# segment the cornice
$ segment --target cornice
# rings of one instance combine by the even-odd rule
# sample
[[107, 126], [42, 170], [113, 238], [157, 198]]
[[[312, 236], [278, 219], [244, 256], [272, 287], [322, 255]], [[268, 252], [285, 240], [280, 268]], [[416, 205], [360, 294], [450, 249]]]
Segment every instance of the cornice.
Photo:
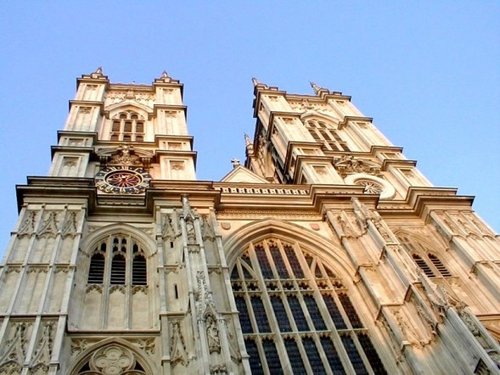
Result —
[[81, 137], [92, 137], [94, 143], [98, 141], [98, 133], [96, 132], [77, 131], [71, 130], [59, 130], [57, 133], [57, 138], [58, 142], [60, 140], [62, 136]]
[[86, 153], [92, 153], [94, 149], [92, 146], [87, 147], [75, 146], [66, 146], [54, 145], [56, 146], [51, 146], [51, 158], [53, 158], [56, 152]]
[[101, 101], [78, 100], [70, 100], [68, 103], [68, 109], [71, 110], [71, 107], [74, 105], [93, 106], [99, 108], [101, 112], [104, 111], [104, 103]]
[[27, 198], [48, 198], [55, 199], [60, 198], [65, 200], [69, 198], [79, 198], [86, 199], [88, 207], [93, 207], [95, 202], [96, 191], [93, 178], [65, 177], [47, 177], [27, 176], [27, 185], [16, 185], [17, 201], [19, 211]]
[[183, 111], [187, 118], [187, 113], [188, 107], [184, 105], [174, 104], [154, 104], [153, 107], [153, 115], [156, 116], [157, 116], [158, 109], [170, 109]]
[[385, 159], [382, 161], [382, 165], [381, 169], [382, 171], [386, 171], [390, 166], [409, 166], [414, 167], [418, 164], [416, 160], [398, 159]]

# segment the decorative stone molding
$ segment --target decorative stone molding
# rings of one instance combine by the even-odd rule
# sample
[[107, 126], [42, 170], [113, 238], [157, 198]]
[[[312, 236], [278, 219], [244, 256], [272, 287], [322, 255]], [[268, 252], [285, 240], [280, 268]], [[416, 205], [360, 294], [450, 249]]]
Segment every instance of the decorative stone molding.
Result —
[[57, 219], [58, 213], [54, 211], [50, 211], [45, 214], [46, 218], [41, 227], [38, 231], [37, 234], [38, 237], [56, 237], [56, 236], [58, 232], [58, 223]]
[[19, 237], [32, 235], [31, 234], [34, 232], [35, 224], [37, 217], [37, 213], [39, 212], [32, 210], [34, 211], [26, 211], [24, 219], [17, 233]]
[[201, 224], [202, 230], [202, 237], [204, 241], [214, 241], [215, 239], [215, 233], [213, 228], [209, 221], [209, 219], [208, 215], [203, 215]]
[[390, 199], [394, 197], [396, 193], [395, 189], [392, 185], [382, 178], [365, 173], [358, 173], [347, 176], [344, 180], [346, 184], [359, 185], [364, 186], [364, 190], [366, 194], [380, 194], [380, 199]]
[[184, 339], [180, 325], [181, 325], [181, 321], [172, 321], [170, 324], [170, 329], [171, 333], [170, 338], [170, 359], [171, 363], [174, 367], [178, 364], [185, 366], [189, 363], [188, 355], [185, 344]]
[[0, 374], [3, 375], [20, 374], [25, 359], [28, 342], [28, 337], [27, 328], [32, 324], [28, 322], [19, 321], [17, 322], [13, 322], [10, 327], [9, 333], [6, 340], [0, 346]]
[[346, 155], [334, 160], [333, 164], [338, 173], [344, 178], [349, 175], [357, 173], [364, 173], [375, 176], [381, 176], [381, 165], [377, 163], [367, 159], [357, 158], [351, 155]]
[[77, 233], [78, 212], [74, 211], [69, 211], [67, 214], [64, 222], [61, 229], [61, 234], [63, 238], [70, 236], [74, 237]]
[[42, 328], [41, 326], [42, 333], [38, 339], [30, 366], [32, 368], [32, 372], [42, 374], [47, 372], [49, 368], [53, 345], [55, 321], [48, 321], [43, 323]]

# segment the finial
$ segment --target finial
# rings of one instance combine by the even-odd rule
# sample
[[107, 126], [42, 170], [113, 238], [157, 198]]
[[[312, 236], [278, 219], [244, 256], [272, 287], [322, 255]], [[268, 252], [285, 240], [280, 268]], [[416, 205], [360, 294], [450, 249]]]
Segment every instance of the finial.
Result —
[[317, 94], [323, 89], [316, 84], [316, 83], [311, 81], [310, 84], [313, 89], [316, 95]]
[[252, 144], [252, 142], [248, 134], [246, 133], [244, 133], [244, 137], [246, 145], [248, 146]]
[[99, 66], [94, 73], [97, 74], [98, 74], [102, 75], [103, 73], [103, 71], [102, 66]]
[[257, 78], [253, 77], [252, 78], [252, 82], [254, 86], [256, 86], [260, 84], [262, 83], [260, 82], [259, 82]]
[[164, 70], [161, 75], [161, 78], [169, 78], [168, 73]]
[[233, 168], [234, 169], [238, 167], [239, 165], [240, 167], [240, 160], [235, 158], [234, 157], [231, 161]]

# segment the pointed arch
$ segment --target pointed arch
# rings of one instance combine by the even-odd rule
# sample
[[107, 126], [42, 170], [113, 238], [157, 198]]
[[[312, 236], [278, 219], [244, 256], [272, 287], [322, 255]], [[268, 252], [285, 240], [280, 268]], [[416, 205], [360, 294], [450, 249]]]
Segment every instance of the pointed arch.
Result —
[[384, 367], [369, 335], [369, 327], [374, 328], [367, 319], [362, 319], [367, 313], [367, 309], [353, 282], [354, 270], [340, 248], [324, 238], [298, 225], [269, 219], [248, 223], [225, 241], [231, 273], [231, 284], [240, 327], [244, 337], [245, 347], [249, 356], [249, 367], [256, 373], [261, 373], [260, 368], [268, 368], [271, 373], [298, 372], [308, 373], [349, 372], [386, 374]]
[[145, 119], [148, 119], [152, 114], [152, 109], [147, 106], [137, 102], [130, 100], [125, 101], [121, 102], [108, 106], [106, 112], [108, 118], [112, 118], [114, 114], [115, 114], [121, 111], [125, 111], [131, 109], [139, 112], [145, 115]]
[[[74, 375], [85, 374], [84, 369], [86, 365], [88, 365], [94, 355], [100, 350], [108, 348], [115, 348], [124, 350], [133, 355], [134, 360], [138, 362], [145, 375], [152, 375], [158, 373], [153, 361], [148, 360], [145, 354], [139, 350], [132, 344], [126, 340], [120, 338], [112, 337], [103, 340], [89, 347], [78, 355], [75, 359], [70, 371], [67, 373]], [[92, 374], [97, 374], [99, 373], [92, 372]], [[134, 372], [134, 373], [140, 374], [140, 372]]]
[[331, 264], [333, 268], [342, 273], [344, 277], [352, 278], [355, 274], [355, 270], [350, 261], [341, 248], [335, 245], [329, 240], [305, 228], [295, 224], [271, 219], [262, 219], [245, 225], [228, 237], [224, 244], [226, 251], [228, 264], [231, 269], [236, 260], [243, 252], [248, 243], [257, 241], [271, 235], [277, 236], [289, 240], [294, 240], [302, 244], [311, 251], [312, 254]]
[[423, 236], [404, 229], [395, 230], [395, 234], [401, 244], [408, 252], [418, 267], [429, 277], [434, 277], [438, 276], [447, 277], [452, 277], [451, 273], [445, 265], [442, 258], [443, 252], [435, 249], [435, 245], [429, 241], [426, 237]]
[[321, 119], [328, 122], [338, 125], [340, 123], [340, 119], [336, 117], [329, 114], [324, 113], [313, 110], [308, 110], [300, 116], [301, 120], [305, 121], [311, 119]]
[[114, 234], [125, 234], [130, 235], [138, 240], [142, 246], [145, 252], [146, 258], [150, 257], [155, 253], [156, 245], [154, 241], [142, 231], [127, 223], [114, 223], [101, 228], [87, 235], [82, 243], [82, 248], [91, 251], [103, 239], [108, 236]]

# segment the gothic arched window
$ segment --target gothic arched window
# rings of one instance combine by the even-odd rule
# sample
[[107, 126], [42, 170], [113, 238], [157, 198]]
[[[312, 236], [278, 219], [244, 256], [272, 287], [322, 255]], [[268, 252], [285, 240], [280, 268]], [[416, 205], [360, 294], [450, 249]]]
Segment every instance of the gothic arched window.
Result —
[[336, 126], [330, 123], [319, 120], [314, 119], [310, 119], [305, 122], [306, 127], [315, 140], [323, 142], [325, 148], [329, 150], [336, 151], [349, 151], [347, 144], [339, 135]]
[[349, 292], [342, 282], [329, 267], [303, 250], [299, 245], [273, 238], [251, 244], [247, 250], [236, 262], [231, 274], [231, 279], [237, 309], [251, 368], [253, 374], [283, 374], [286, 368], [293, 369], [294, 374], [319, 373], [330, 373], [341, 374], [351, 372], [385, 374], [385, 369], [349, 296]]
[[435, 277], [437, 276], [448, 277], [452, 276], [449, 271], [438, 257], [438, 256], [428, 251], [426, 247], [421, 242], [414, 238], [411, 238], [405, 234], [398, 234], [397, 236], [402, 245], [410, 252], [413, 259], [416, 264], [424, 273], [427, 277]]
[[88, 276], [88, 284], [137, 285], [147, 285], [147, 264], [145, 255], [140, 245], [133, 239], [125, 235], [112, 235], [104, 239], [95, 246], [91, 259]]
[[110, 136], [110, 140], [115, 141], [132, 142], [130, 141], [140, 142], [144, 141], [144, 121], [141, 116], [137, 113], [133, 111], [128, 110], [128, 111], [121, 112], [113, 118], [111, 132]]

